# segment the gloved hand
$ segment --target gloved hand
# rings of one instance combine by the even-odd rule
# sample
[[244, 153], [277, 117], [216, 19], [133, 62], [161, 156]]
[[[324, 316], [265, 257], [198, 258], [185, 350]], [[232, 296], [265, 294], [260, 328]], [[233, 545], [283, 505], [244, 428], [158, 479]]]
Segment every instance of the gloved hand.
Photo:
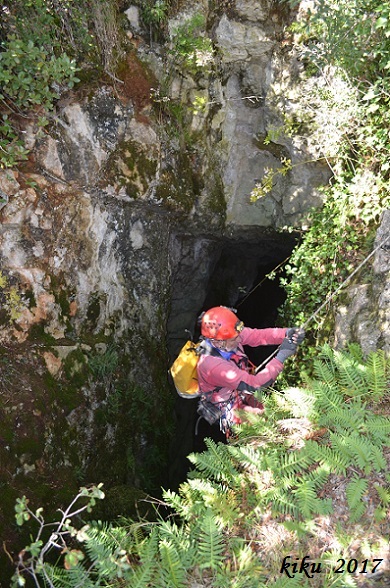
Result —
[[305, 332], [303, 328], [299, 327], [294, 327], [286, 330], [286, 337], [291, 341], [297, 345], [301, 344], [302, 343], [305, 336]]
[[297, 349], [297, 344], [294, 343], [286, 337], [283, 341], [276, 355], [276, 359], [277, 359], [283, 363], [289, 357], [295, 354], [295, 353]]

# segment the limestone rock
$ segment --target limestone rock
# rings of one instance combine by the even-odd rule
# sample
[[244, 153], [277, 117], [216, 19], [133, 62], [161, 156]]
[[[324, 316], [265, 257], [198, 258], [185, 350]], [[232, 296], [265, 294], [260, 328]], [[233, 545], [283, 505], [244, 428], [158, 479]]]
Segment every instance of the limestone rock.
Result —
[[336, 329], [335, 333], [336, 345], [343, 346], [349, 341], [354, 341], [360, 344], [365, 354], [378, 349], [382, 349], [390, 355], [390, 224], [390, 209], [383, 212], [380, 226], [378, 230], [373, 249], [378, 248], [375, 255], [371, 273], [371, 282], [352, 286], [347, 289], [347, 301], [338, 308], [336, 319]]

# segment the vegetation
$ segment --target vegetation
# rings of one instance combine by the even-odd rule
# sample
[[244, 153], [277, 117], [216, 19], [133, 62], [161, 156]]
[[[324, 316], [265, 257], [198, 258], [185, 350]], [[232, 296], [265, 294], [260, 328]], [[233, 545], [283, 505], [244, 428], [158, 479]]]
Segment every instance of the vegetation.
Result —
[[[156, 522], [123, 520], [114, 524], [84, 521], [81, 525], [71, 522], [72, 510], [79, 513], [92, 505], [91, 499], [102, 498], [101, 488], [83, 489], [57, 523], [45, 523], [41, 509], [34, 513], [25, 497], [17, 501], [15, 520], [19, 525], [32, 520], [38, 522], [38, 531], [31, 544], [22, 552], [13, 581], [14, 586], [22, 586], [29, 575], [34, 578], [36, 586], [68, 587], [87, 586], [187, 587], [195, 583], [217, 587], [252, 588], [293, 586], [330, 588], [359, 586], [359, 582], [379, 578], [386, 548], [386, 511], [390, 503], [387, 447], [390, 441], [390, 419], [380, 413], [388, 401], [390, 365], [383, 352], [374, 353], [364, 362], [359, 347], [351, 346], [348, 351], [334, 352], [326, 345], [314, 362], [314, 375], [301, 389], [289, 389], [265, 398], [265, 417], [252, 417], [251, 422], [238, 428], [236, 442], [226, 445], [207, 441], [208, 451], [190, 456], [194, 469], [177, 493], [166, 491], [162, 505], [170, 509], [171, 515]], [[318, 570], [307, 578], [307, 573], [292, 574], [287, 561], [300, 562], [307, 554]], [[76, 509], [75, 501], [85, 498], [87, 502]], [[53, 529], [48, 538], [43, 535], [46, 529]], [[57, 557], [47, 557], [54, 551]]]
[[[389, 420], [386, 407], [389, 391], [389, 361], [380, 350], [365, 359], [356, 345], [338, 353], [325, 346], [313, 362], [310, 374], [301, 374], [302, 386], [265, 396], [265, 417], [252, 419], [236, 430], [236, 440], [226, 446], [207, 441], [208, 451], [190, 457], [194, 469], [177, 493], [165, 491], [164, 502], [155, 504], [166, 516], [153, 522], [122, 520], [112, 523], [90, 522], [87, 515], [96, 500], [104, 498], [101, 487], [83, 488], [56, 522], [46, 522], [41, 508], [34, 509], [26, 496], [16, 501], [16, 525], [32, 525], [30, 543], [20, 553], [12, 585], [23, 586], [32, 578], [36, 587], [123, 586], [187, 587], [196, 583], [215, 587], [250, 588], [297, 586], [330, 588], [359, 586], [363, 580], [380, 579], [387, 527], [385, 517], [390, 503], [388, 466]], [[284, 317], [302, 323], [345, 278], [368, 251], [383, 208], [389, 206], [389, 68], [390, 8], [378, 0], [319, 0], [316, 10], [292, 30], [308, 73], [299, 119], [285, 118], [283, 129], [270, 129], [268, 140], [275, 140], [277, 133], [312, 132], [318, 143], [318, 157], [325, 158], [333, 172], [332, 184], [324, 191], [324, 208], [310, 214], [310, 226], [288, 264], [284, 284], [288, 295]], [[0, 167], [13, 167], [28, 154], [19, 136], [18, 117], [41, 116], [41, 125], [63, 91], [73, 87], [88, 68], [114, 76], [120, 49], [115, 0], [15, 0], [2, 2], [0, 73], [1, 124], [0, 129]], [[212, 45], [204, 33], [204, 21], [196, 15], [172, 33], [172, 59], [192, 75], [207, 70], [212, 54]], [[103, 354], [89, 356], [89, 372], [107, 387], [118, 364], [118, 349], [109, 346]], [[134, 415], [146, 398], [142, 390], [128, 393], [117, 386], [113, 391], [101, 420], [114, 420], [124, 403], [134, 402]], [[143, 17], [156, 37], [164, 25], [169, 5], [159, 0], [146, 2]], [[157, 413], [149, 404], [141, 414], [133, 436], [140, 440]], [[325, 311], [317, 317], [318, 341], [330, 334], [332, 323]], [[268, 173], [256, 196], [264, 196], [272, 189], [275, 172]], [[316, 563], [310, 576], [298, 570], [308, 553]], [[9, 312], [16, 304], [0, 277], [0, 284]], [[156, 453], [144, 457], [157, 467], [161, 434], [155, 436]], [[184, 115], [179, 106], [175, 116], [180, 133], [185, 127]], [[292, 163], [286, 159], [277, 173], [290, 173]], [[132, 446], [126, 468], [135, 467]]]
[[27, 158], [28, 151], [20, 137], [20, 120], [26, 119], [45, 126], [48, 115], [63, 92], [72, 88], [80, 79], [76, 76], [93, 68], [114, 76], [116, 65], [122, 54], [119, 30], [117, 24], [117, 0], [60, 0], [4, 0], [1, 5], [0, 44], [0, 168], [13, 167]]
[[2, 313], [6, 315], [2, 320], [12, 321], [17, 319], [20, 315], [23, 307], [23, 303], [19, 292], [17, 286], [9, 284], [9, 281], [5, 275], [0, 271], [0, 300], [2, 309]]
[[164, 26], [167, 21], [168, 12], [169, 8], [169, 4], [163, 0], [148, 0], [142, 3], [141, 12], [144, 23], [149, 26], [150, 34], [150, 42], [157, 39], [160, 33], [164, 31]]
[[[323, 301], [340, 285], [372, 248], [372, 240], [383, 210], [390, 207], [389, 173], [390, 165], [388, 154], [390, 145], [389, 127], [390, 63], [390, 18], [388, 5], [380, 0], [321, 0], [309, 6], [303, 17], [290, 28], [301, 61], [305, 64], [305, 77], [302, 81], [298, 108], [293, 118], [286, 110], [284, 125], [270, 129], [266, 141], [275, 141], [281, 134], [310, 136], [319, 158], [327, 162], [333, 174], [330, 185], [323, 190], [323, 208], [311, 212], [307, 218], [309, 229], [303, 233], [301, 242], [291, 256], [282, 284], [288, 295], [283, 311], [284, 321], [292, 321], [303, 324]], [[309, 340], [310, 344], [326, 341], [333, 328], [332, 305], [327, 305], [316, 318], [316, 324], [309, 325], [316, 338]], [[279, 174], [286, 175], [292, 168], [291, 161], [286, 160], [276, 169], [269, 169], [250, 197], [254, 201], [270, 192]]]

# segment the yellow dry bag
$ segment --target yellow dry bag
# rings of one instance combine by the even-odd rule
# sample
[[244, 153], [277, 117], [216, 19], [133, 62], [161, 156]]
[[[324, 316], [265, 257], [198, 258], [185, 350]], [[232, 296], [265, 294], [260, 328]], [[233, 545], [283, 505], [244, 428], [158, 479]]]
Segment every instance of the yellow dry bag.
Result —
[[181, 397], [189, 399], [199, 397], [201, 394], [198, 386], [197, 367], [199, 356], [199, 351], [197, 346], [189, 339], [182, 348], [177, 358], [174, 362], [169, 370], [172, 376], [175, 387], [178, 393]]

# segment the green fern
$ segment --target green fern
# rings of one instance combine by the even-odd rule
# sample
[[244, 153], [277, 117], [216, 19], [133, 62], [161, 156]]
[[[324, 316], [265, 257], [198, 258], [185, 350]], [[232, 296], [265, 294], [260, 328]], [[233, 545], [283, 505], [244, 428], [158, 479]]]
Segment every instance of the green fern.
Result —
[[375, 471], [379, 471], [384, 470], [387, 468], [387, 463], [383, 450], [379, 447], [373, 444], [372, 444], [371, 448], [370, 459]]
[[333, 430], [342, 431], [360, 431], [364, 429], [364, 427], [366, 412], [365, 407], [358, 402], [355, 403], [341, 406], [336, 409], [332, 408], [319, 417], [319, 426], [325, 426]]
[[354, 459], [356, 464], [366, 473], [364, 474], [369, 474], [372, 470], [372, 464], [370, 463], [372, 460], [372, 452], [374, 447], [368, 439], [361, 436], [357, 434], [352, 434], [346, 437], [346, 441]]
[[316, 413], [319, 415], [327, 412], [331, 410], [338, 411], [344, 406], [345, 402], [344, 396], [335, 383], [325, 382], [318, 380], [311, 380], [308, 384], [316, 397]]
[[368, 386], [368, 395], [374, 402], [378, 402], [387, 393], [389, 393], [389, 381], [388, 383], [389, 374], [388, 363], [385, 352], [382, 350], [377, 350], [379, 351], [369, 353], [366, 363], [366, 382]]
[[390, 503], [390, 491], [389, 487], [384, 487], [378, 484], [375, 484], [375, 487], [378, 493], [380, 500], [380, 504], [376, 508], [374, 512], [374, 516], [376, 521], [380, 521], [388, 518], [388, 511]]
[[330, 438], [333, 450], [336, 450], [345, 458], [346, 462], [350, 461], [350, 464], [357, 464], [360, 469], [364, 470], [367, 475], [372, 469], [370, 461], [371, 451], [371, 446], [368, 440], [357, 434], [336, 434], [330, 433]]
[[305, 450], [301, 449], [278, 455], [278, 460], [273, 460], [270, 458], [268, 462], [272, 470], [278, 477], [281, 476], [299, 472], [305, 469], [314, 462], [313, 456]]
[[292, 494], [296, 500], [298, 506], [298, 510], [304, 518], [311, 518], [315, 514], [328, 514], [328, 512], [322, 512], [322, 507], [321, 502], [318, 498], [313, 484], [308, 480], [303, 480], [292, 492]]
[[232, 463], [228, 447], [223, 444], [218, 444], [210, 439], [206, 439], [205, 441], [208, 451], [200, 454], [190, 454], [189, 459], [197, 468], [201, 473], [218, 481], [223, 481], [230, 482], [238, 473]]
[[334, 360], [338, 370], [337, 377], [339, 386], [347, 396], [362, 397], [367, 393], [367, 385], [364, 377], [359, 368], [359, 364], [349, 353], [340, 351], [334, 351]]
[[380, 484], [375, 484], [375, 487], [377, 491], [383, 505], [385, 506], [389, 506], [390, 504], [390, 489], [389, 487], [385, 488], [379, 485]]
[[217, 570], [221, 568], [224, 558], [224, 537], [221, 528], [217, 523], [213, 512], [211, 509], [207, 509], [197, 525], [195, 532], [196, 541], [199, 557], [197, 563], [201, 569], [206, 569]]
[[133, 588], [148, 588], [153, 585], [153, 581], [157, 574], [159, 565], [158, 562], [158, 529], [153, 527], [149, 535], [139, 546], [136, 554], [139, 559], [139, 565], [133, 565], [126, 575], [126, 579], [129, 581], [129, 585]]
[[284, 395], [289, 405], [290, 411], [295, 418], [305, 417], [310, 419], [315, 409], [315, 404], [316, 400], [314, 395], [311, 390], [302, 389], [296, 388], [291, 388], [286, 390]]
[[306, 478], [312, 483], [314, 488], [317, 489], [323, 486], [326, 482], [329, 476], [330, 471], [328, 466], [320, 465], [315, 468], [315, 469], [310, 471], [306, 474]]
[[362, 499], [367, 489], [368, 485], [368, 481], [363, 478], [359, 478], [355, 476], [349, 483], [346, 490], [346, 494], [348, 503], [350, 510], [350, 520], [353, 522], [357, 521], [361, 517], [365, 510], [365, 505]]
[[235, 463], [240, 464], [240, 467], [246, 470], [250, 470], [252, 469], [262, 471], [260, 470], [266, 469], [266, 459], [264, 455], [254, 447], [250, 445], [230, 445], [229, 448], [229, 452]]
[[263, 492], [262, 501], [267, 507], [270, 506], [275, 516], [279, 515], [277, 514], [299, 516], [299, 508], [297, 502], [293, 498], [290, 491], [284, 491], [281, 487], [277, 486], [268, 489]]
[[90, 572], [87, 570], [80, 564], [68, 570], [65, 569], [58, 566], [52, 566], [50, 563], [45, 565], [46, 578], [45, 578], [48, 585], [57, 588], [66, 588], [70, 587], [96, 588], [96, 584]]
[[390, 441], [390, 419], [386, 417], [379, 415], [372, 414], [368, 413], [365, 419], [365, 428], [367, 432], [370, 436], [374, 442], [379, 442], [380, 444], [384, 444], [388, 445]]
[[306, 442], [307, 451], [309, 450], [314, 460], [331, 472], [345, 475], [348, 467], [350, 464], [350, 460], [348, 456], [344, 455], [330, 447], [319, 444], [310, 440]]
[[177, 588], [186, 588], [186, 571], [183, 565], [179, 552], [173, 543], [167, 539], [164, 539], [159, 542], [159, 549], [161, 561], [161, 565], [160, 570], [162, 582], [162, 586]]

